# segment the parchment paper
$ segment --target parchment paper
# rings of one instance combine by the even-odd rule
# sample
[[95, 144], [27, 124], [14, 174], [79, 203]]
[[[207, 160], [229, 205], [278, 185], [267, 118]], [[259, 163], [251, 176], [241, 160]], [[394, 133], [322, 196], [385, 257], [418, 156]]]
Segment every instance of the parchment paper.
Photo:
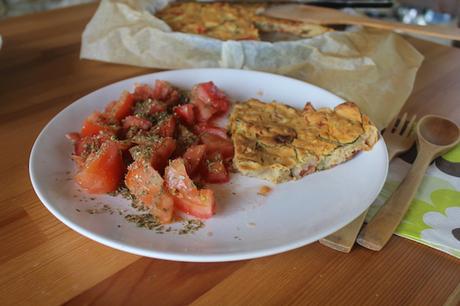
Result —
[[[417, 71], [424, 57], [399, 35], [392, 32], [370, 29], [360, 29], [350, 32], [329, 32], [310, 39], [276, 42], [240, 41], [222, 41], [196, 35], [172, 32], [168, 25], [153, 15], [155, 11], [162, 8], [168, 4], [169, 0], [102, 0], [95, 14], [84, 31], [82, 41], [81, 58], [148, 67], [168, 69], [208, 67], [219, 67], [265, 71], [294, 77], [319, 86], [358, 104], [380, 129], [385, 127], [400, 110], [411, 92]], [[300, 97], [307, 101], [309, 97]]]

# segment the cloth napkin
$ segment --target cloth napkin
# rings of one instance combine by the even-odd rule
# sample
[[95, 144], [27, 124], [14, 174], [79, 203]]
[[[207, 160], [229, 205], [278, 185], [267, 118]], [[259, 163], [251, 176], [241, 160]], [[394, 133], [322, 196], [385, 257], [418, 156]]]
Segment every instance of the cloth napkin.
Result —
[[[396, 230], [395, 234], [421, 243], [460, 258], [460, 144], [451, 151], [435, 160], [428, 169], [412, 203], [402, 222]], [[366, 220], [370, 220], [386, 200], [398, 186], [409, 170], [416, 155], [415, 148], [391, 162], [387, 180], [379, 196], [370, 208]]]

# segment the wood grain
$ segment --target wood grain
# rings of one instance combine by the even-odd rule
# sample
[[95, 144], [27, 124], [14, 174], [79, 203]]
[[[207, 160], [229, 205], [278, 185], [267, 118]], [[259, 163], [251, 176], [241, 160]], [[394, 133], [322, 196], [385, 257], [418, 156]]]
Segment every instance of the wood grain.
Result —
[[[0, 53], [0, 136], [3, 141], [0, 154], [0, 305], [55, 305], [67, 302], [71, 305], [144, 304], [184, 305], [189, 303], [218, 305], [252, 304], [443, 305], [460, 281], [460, 261], [443, 253], [404, 239], [394, 237], [383, 251], [377, 254], [358, 247], [349, 254], [338, 253], [316, 243], [287, 253], [254, 260], [229, 263], [209, 264], [182, 263], [142, 258], [105, 247], [70, 230], [47, 211], [33, 192], [28, 175], [28, 159], [33, 142], [40, 131], [53, 116], [76, 99], [100, 87], [125, 78], [153, 71], [148, 69], [83, 60], [79, 59], [80, 38], [84, 27], [96, 9], [95, 3], [0, 21], [0, 32], [3, 38], [3, 47]], [[432, 112], [446, 116], [460, 124], [460, 109], [458, 102], [460, 91], [460, 51], [411, 38], [412, 43], [427, 57], [420, 71], [414, 91], [405, 108], [409, 112], [417, 112], [419, 116]]]

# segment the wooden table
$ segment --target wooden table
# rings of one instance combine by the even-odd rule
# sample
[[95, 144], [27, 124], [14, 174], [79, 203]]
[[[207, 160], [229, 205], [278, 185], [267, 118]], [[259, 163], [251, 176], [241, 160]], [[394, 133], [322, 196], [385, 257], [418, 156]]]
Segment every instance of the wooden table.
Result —
[[[0, 305], [17, 305], [21, 304], [48, 305], [67, 303], [71, 305], [94, 304], [137, 304], [254, 305], [260, 304], [401, 305], [442, 305], [460, 282], [460, 261], [448, 255], [405, 239], [394, 237], [383, 251], [376, 253], [357, 246], [350, 254], [342, 254], [316, 243], [282, 254], [259, 259], [226, 263], [185, 263], [144, 258], [114, 250], [86, 238], [69, 229], [46, 210], [33, 191], [28, 174], [28, 160], [31, 147], [38, 133], [54, 115], [78, 98], [104, 85], [153, 70], [84, 60], [79, 59], [80, 38], [83, 29], [97, 7], [91, 4], [0, 21], [0, 31], [4, 41], [0, 56], [0, 137], [2, 143], [0, 155]], [[443, 114], [460, 124], [460, 51], [417, 40], [410, 40], [427, 57], [417, 77], [415, 89], [405, 108], [420, 114], [431, 113]]]

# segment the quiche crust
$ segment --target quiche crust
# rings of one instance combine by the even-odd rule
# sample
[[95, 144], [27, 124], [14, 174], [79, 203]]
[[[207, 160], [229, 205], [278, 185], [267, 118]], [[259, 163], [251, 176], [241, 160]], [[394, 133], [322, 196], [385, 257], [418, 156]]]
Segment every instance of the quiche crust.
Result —
[[277, 183], [298, 179], [308, 174], [333, 167], [348, 160], [361, 151], [371, 149], [378, 139], [378, 131], [366, 115], [361, 112], [356, 104], [352, 102], [344, 102], [333, 109], [325, 108], [315, 109], [311, 103], [307, 103], [302, 111], [277, 102], [265, 103], [255, 99], [244, 102], [237, 103], [233, 109], [230, 118], [230, 129], [235, 150], [233, 162], [236, 169], [244, 175], [257, 177]]

